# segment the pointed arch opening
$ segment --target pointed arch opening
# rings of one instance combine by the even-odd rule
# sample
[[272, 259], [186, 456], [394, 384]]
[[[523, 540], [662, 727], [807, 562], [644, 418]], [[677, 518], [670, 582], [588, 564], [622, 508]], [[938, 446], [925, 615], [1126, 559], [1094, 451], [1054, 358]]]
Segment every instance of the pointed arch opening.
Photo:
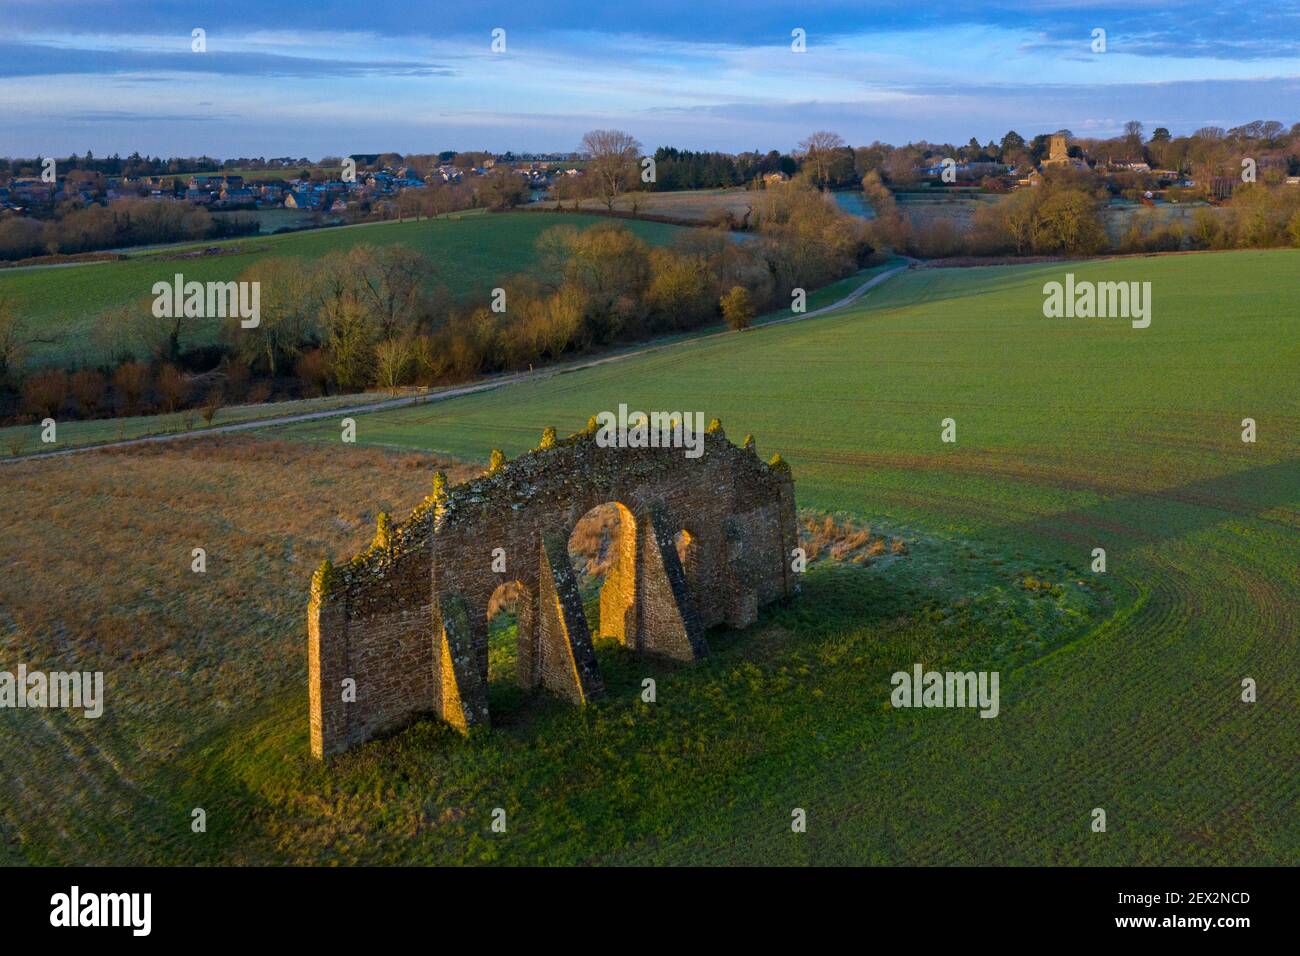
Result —
[[498, 585], [489, 599], [487, 607], [487, 672], [489, 707], [493, 722], [508, 722], [512, 713], [522, 706], [528, 693], [529, 677], [521, 671], [531, 666], [532, 615], [531, 594], [526, 586], [518, 580], [509, 580]]
[[637, 522], [630, 509], [619, 501], [609, 501], [589, 509], [576, 523], [569, 537], [569, 554], [577, 577], [589, 629], [594, 640], [612, 640], [631, 648], [637, 647], [636, 592], [637, 560]]

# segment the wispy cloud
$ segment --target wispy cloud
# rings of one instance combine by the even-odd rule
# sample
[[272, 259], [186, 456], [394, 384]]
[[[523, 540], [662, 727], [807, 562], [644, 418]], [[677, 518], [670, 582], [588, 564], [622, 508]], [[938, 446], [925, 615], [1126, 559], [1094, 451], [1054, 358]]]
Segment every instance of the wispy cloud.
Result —
[[[1109, 135], [1131, 118], [1185, 132], [1204, 124], [1231, 125], [1264, 116], [1288, 120], [1300, 113], [1300, 2], [1232, 2], [1201, 8], [1176, 0], [1129, 3], [1088, 0], [897, 2], [747, 0], [744, 4], [673, 0], [634, 6], [560, 0], [542, 5], [448, 5], [431, 14], [397, 4], [358, 10], [354, 0], [232, 0], [201, 10], [169, 0], [140, 0], [125, 18], [119, 5], [95, 0], [8, 0], [0, 33], [0, 114], [6, 118], [5, 148], [20, 152], [131, 150], [256, 154], [450, 148], [567, 149], [593, 125], [624, 125], [650, 146], [668, 142], [695, 148], [789, 148], [813, 128], [834, 128], [852, 142], [991, 139], [1014, 127], [1026, 134], [1063, 127]], [[1089, 45], [1095, 27], [1107, 31], [1107, 53], [1094, 55]], [[790, 50], [790, 31], [798, 26], [807, 32], [807, 53]], [[191, 29], [206, 30], [207, 52], [190, 52]], [[507, 30], [507, 52], [489, 50], [494, 27]]]
[[18, 42], [0, 42], [0, 77], [35, 77], [56, 75], [185, 74], [194, 73], [245, 77], [284, 78], [387, 76], [451, 76], [456, 72], [448, 66], [405, 60], [352, 60], [258, 52], [176, 52], [136, 49], [105, 49]]

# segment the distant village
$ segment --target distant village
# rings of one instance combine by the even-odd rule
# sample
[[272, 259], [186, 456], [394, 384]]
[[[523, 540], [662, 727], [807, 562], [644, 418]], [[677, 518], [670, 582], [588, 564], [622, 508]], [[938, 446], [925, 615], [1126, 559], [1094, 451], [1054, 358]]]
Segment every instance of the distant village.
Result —
[[[1068, 177], [1099, 201], [1139, 204], [1226, 202], [1243, 182], [1300, 186], [1300, 124], [1288, 131], [1280, 122], [1258, 121], [1230, 130], [1206, 128], [1188, 137], [1173, 137], [1162, 127], [1146, 139], [1135, 120], [1121, 137], [1076, 140], [1066, 129], [1027, 140], [1010, 130], [1001, 141], [958, 146], [920, 142], [897, 147], [877, 142], [853, 148], [832, 132], [817, 132], [793, 152], [696, 152], [661, 146], [652, 154], [657, 177], [641, 177], [642, 145], [624, 133], [621, 144], [611, 157], [587, 152], [528, 154], [447, 151], [427, 154], [374, 153], [320, 158], [164, 159], [139, 156], [0, 159], [0, 259], [14, 260], [52, 250], [68, 253], [175, 238], [225, 236], [376, 219], [435, 216], [474, 206], [500, 210], [549, 198], [561, 203], [596, 197], [613, 213], [613, 197], [622, 192], [660, 192], [734, 188], [763, 189], [798, 178], [825, 190], [866, 189], [869, 180], [894, 193], [916, 190], [998, 194], [1039, 187], [1047, 177]], [[136, 222], [130, 237], [94, 213], [142, 200], [174, 204], [171, 224], [154, 229]], [[1250, 157], [1250, 177], [1241, 172], [1242, 155]], [[245, 216], [207, 216], [207, 213], [246, 212]], [[40, 230], [53, 222], [67, 225], [63, 230]], [[280, 217], [256, 215], [269, 210], [284, 210]]]
[[[536, 194], [549, 190], [556, 176], [580, 176], [576, 154], [513, 155], [497, 156], [477, 153], [468, 165], [451, 161], [455, 156], [422, 169], [378, 154], [354, 154], [348, 157], [322, 160], [320, 164], [286, 158], [263, 161], [265, 170], [243, 168], [244, 160], [230, 161], [241, 172], [213, 171], [140, 175], [114, 175], [83, 167], [80, 161], [65, 173], [56, 161], [48, 171], [20, 170], [18, 175], [0, 176], [0, 207], [21, 215], [39, 217], [48, 214], [65, 202], [106, 205], [121, 199], [141, 198], [192, 204], [212, 210], [245, 211], [276, 208], [339, 215], [395, 200], [402, 192], [440, 185], [459, 185], [502, 169], [518, 176], [524, 189]], [[299, 175], [286, 177], [282, 171], [299, 168]]]
[[[1045, 172], [1054, 168], [1069, 169], [1096, 176], [1111, 183], [1119, 194], [1130, 193], [1129, 198], [1147, 202], [1170, 195], [1170, 191], [1198, 189], [1198, 181], [1180, 170], [1154, 167], [1146, 161], [1123, 158], [1089, 159], [1078, 146], [1071, 145], [1067, 134], [1059, 133], [1051, 135], [1048, 155], [1039, 162], [1014, 166], [988, 161], [960, 162], [940, 160], [921, 167], [916, 172], [921, 179], [958, 184], [978, 184], [994, 192], [1041, 185]], [[1212, 199], [1228, 199], [1241, 180], [1241, 176], [1210, 176], [1202, 191]], [[1278, 169], [1285, 173], [1291, 165], [1285, 157], [1263, 156], [1260, 161], [1260, 170]], [[1283, 180], [1287, 185], [1300, 186], [1300, 176], [1284, 175]]]

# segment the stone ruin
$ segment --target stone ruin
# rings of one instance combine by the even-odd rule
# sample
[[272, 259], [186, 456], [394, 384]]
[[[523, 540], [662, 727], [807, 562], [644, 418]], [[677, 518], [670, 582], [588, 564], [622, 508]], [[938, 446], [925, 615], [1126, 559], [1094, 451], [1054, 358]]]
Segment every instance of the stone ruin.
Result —
[[526, 689], [542, 687], [579, 705], [603, 694], [603, 685], [567, 544], [576, 523], [594, 507], [614, 502], [621, 518], [600, 600], [600, 632], [641, 653], [687, 662], [706, 656], [705, 630], [717, 624], [743, 628], [756, 620], [759, 607], [798, 591], [790, 555], [797, 544], [793, 477], [779, 455], [764, 464], [747, 437], [744, 449], [729, 442], [716, 419], [705, 434], [703, 455], [689, 459], [680, 448], [603, 447], [595, 440], [594, 418], [585, 431], [559, 441], [549, 428], [539, 448], [505, 463], [496, 452], [486, 475], [449, 489], [441, 472], [434, 477], [434, 491], [398, 526], [381, 513], [374, 544], [340, 568], [324, 562], [313, 578], [308, 613], [310, 726], [311, 750], [317, 758], [339, 753], [431, 713], [463, 732], [488, 724], [488, 611], [499, 589], [511, 586], [517, 595], [518, 682]]

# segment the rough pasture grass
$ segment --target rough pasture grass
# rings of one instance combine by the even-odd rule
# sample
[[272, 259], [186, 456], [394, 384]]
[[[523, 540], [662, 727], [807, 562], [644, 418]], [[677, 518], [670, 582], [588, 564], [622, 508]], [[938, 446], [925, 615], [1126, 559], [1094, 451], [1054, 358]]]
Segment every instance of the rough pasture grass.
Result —
[[[817, 632], [880, 656], [827, 709], [786, 713], [805, 732], [797, 756], [774, 743], [765, 755], [816, 764], [765, 778], [764, 798], [675, 817], [671, 832], [629, 838], [628, 859], [793, 860], [860, 862], [1295, 863], [1300, 857], [1293, 755], [1300, 751], [1300, 567], [1300, 419], [1297, 390], [1300, 253], [1281, 250], [909, 273], [842, 315], [681, 346], [639, 359], [438, 405], [367, 416], [358, 422], [358, 440], [480, 459], [494, 445], [514, 454], [534, 445], [544, 425], [572, 428], [622, 401], [641, 409], [696, 410], [721, 417], [733, 440], [752, 432], [764, 457], [777, 450], [794, 466], [800, 502], [1054, 566], [1047, 579], [1096, 581], [1088, 570], [1093, 547], [1106, 548], [1113, 609], [1074, 640], [1010, 669], [998, 662], [996, 637], [968, 645], [965, 625], [950, 630], [952, 644], [912, 645], [923, 588], [890, 607], [898, 616], [870, 627], [834, 610], [846, 597], [827, 585], [781, 619], [791, 649]], [[944, 710], [897, 715], [881, 711], [889, 671], [961, 646], [974, 667], [1002, 667], [1002, 715], [991, 722]], [[1152, 327], [1136, 331], [1123, 319], [1044, 319], [1041, 285], [1069, 271], [1079, 279], [1151, 281], [1154, 298]], [[823, 824], [803, 842], [790, 840], [781, 807], [812, 805]], [[292, 427], [303, 439], [336, 440], [337, 425], [328, 423]], [[1091, 835], [1088, 815], [1097, 805], [1107, 809], [1110, 833]], [[1259, 704], [1239, 701], [1244, 676], [1259, 682]], [[811, 691], [850, 677], [833, 667], [804, 689]], [[940, 421], [957, 419], [957, 445], [940, 444]], [[1241, 419], [1259, 422], [1259, 443], [1241, 443]]]
[[[1062, 643], [1112, 601], [1104, 587], [1072, 583], [1039, 562], [1014, 562], [906, 532], [907, 552], [857, 564], [813, 564], [805, 602], [777, 612], [744, 634], [712, 634], [713, 658], [693, 670], [641, 661], [603, 640], [598, 650], [611, 697], [586, 711], [494, 682], [495, 731], [466, 742], [435, 723], [424, 723], [323, 769], [307, 756], [303, 599], [310, 571], [324, 554], [342, 558], [367, 543], [380, 507], [401, 515], [427, 491], [436, 460], [426, 455], [243, 439], [17, 464], [0, 476], [18, 519], [0, 544], [3, 666], [106, 671], [105, 716], [93, 722], [61, 712], [1, 710], [0, 859], [8, 863], [389, 862], [578, 862], [639, 857], [665, 844], [679, 858], [700, 852], [672, 842], [684, 824], [729, 807], [739, 816], [769, 789], [778, 766], [813, 774], [825, 751], [808, 738], [880, 733], [878, 707], [858, 707], [863, 684], [891, 654], [953, 660], [979, 645], [1008, 664]], [[511, 627], [493, 639], [493, 674], [505, 678], [513, 663]], [[488, 839], [485, 821], [495, 805], [508, 808], [512, 840]], [[1029, 574], [1057, 577], [1056, 592], [1026, 590], [1020, 583]], [[645, 675], [659, 681], [659, 702], [652, 708], [637, 702]], [[190, 548], [207, 547], [207, 574], [190, 572]], [[207, 811], [208, 833], [188, 829], [193, 807]], [[451, 475], [457, 481], [476, 469], [459, 467]]]
[[1205, 202], [1160, 203], [1151, 208], [1136, 202], [1113, 203], [1102, 208], [1102, 220], [1108, 236], [1112, 241], [1119, 242], [1135, 223], [1141, 223], [1150, 229], [1177, 224], [1190, 230], [1196, 217], [1203, 209], [1216, 219], [1225, 219], [1229, 211], [1227, 207], [1215, 206]]
[[[373, 537], [377, 510], [403, 511], [429, 490], [435, 461], [426, 455], [391, 455], [370, 448], [342, 457], [323, 449], [254, 440], [202, 439], [190, 444], [91, 454], [73, 460], [15, 463], [0, 474], [7, 515], [0, 546], [0, 668], [104, 670], [106, 685], [104, 715], [92, 721], [60, 711], [0, 710], [0, 861], [121, 863], [132, 859], [162, 862], [209, 856], [214, 847], [187, 840], [188, 828], [175, 814], [191, 796], [160, 777], [169, 764], [274, 698], [305, 716], [302, 587], [322, 558], [355, 552]], [[191, 548], [207, 550], [207, 573], [191, 572]], [[452, 478], [475, 472], [460, 466]]]
[[[975, 213], [981, 208], [1003, 200], [1001, 196], [989, 194], [930, 194], [919, 192], [894, 194], [896, 201], [913, 226], [922, 227], [947, 219], [962, 234], [970, 229]], [[1108, 238], [1118, 244], [1135, 222], [1143, 222], [1149, 229], [1176, 223], [1189, 229], [1198, 210], [1207, 210], [1217, 218], [1222, 218], [1227, 210], [1204, 203], [1159, 204], [1154, 209], [1133, 201], [1102, 206], [1101, 214], [1102, 223]], [[861, 214], [862, 194], [856, 190], [835, 194], [840, 205], [848, 211]]]
[[[307, 755], [302, 622], [306, 578], [321, 552], [343, 556], [368, 538], [377, 507], [401, 512], [427, 490], [428, 458], [337, 444], [337, 424], [281, 430], [323, 444], [244, 441], [12, 466], [0, 479], [18, 522], [0, 542], [0, 624], [7, 664], [110, 663], [110, 710], [98, 724], [31, 712], [1, 711], [0, 761], [19, 770], [0, 781], [0, 853], [12, 861], [271, 862], [1295, 863], [1299, 852], [1293, 767], [1300, 743], [1296, 654], [1300, 502], [1293, 376], [1296, 253], [1239, 253], [1077, 265], [917, 272], [885, 285], [850, 314], [724, 337], [496, 393], [358, 419], [360, 442], [453, 450], [469, 459], [533, 446], [546, 423], [572, 428], [617, 403], [720, 414], [732, 439], [753, 431], [764, 456], [778, 450], [794, 465], [800, 505], [854, 515], [907, 551], [865, 564], [814, 564], [801, 599], [742, 633], [711, 633], [712, 658], [694, 669], [641, 663], [604, 644], [599, 652], [611, 699], [584, 711], [494, 687], [498, 729], [469, 742], [426, 722], [320, 768]], [[1156, 286], [1153, 327], [1139, 332], [1121, 322], [1041, 319], [1041, 283], [1071, 267], [1082, 278], [1147, 278]], [[971, 711], [889, 709], [889, 674], [913, 664], [1001, 671], [1001, 716], [984, 721]], [[197, 536], [228, 564], [195, 589], [186, 569]], [[1241, 405], [1262, 424], [1259, 445], [1240, 445]], [[209, 833], [199, 840], [187, 828], [192, 806], [208, 809]], [[939, 445], [939, 418], [958, 418], [958, 446]], [[487, 826], [494, 806], [508, 810], [509, 834], [495, 837]], [[1109, 574], [1087, 572], [1092, 546], [1108, 548]], [[1259, 680], [1260, 703], [1240, 704], [1240, 677]], [[642, 677], [658, 679], [658, 704], [638, 703]], [[1109, 834], [1088, 832], [1094, 806], [1108, 809]], [[794, 806], [809, 811], [809, 833], [788, 831]]]
[[960, 233], [964, 234], [969, 230], [975, 213], [980, 209], [997, 201], [1001, 197], [977, 193], [933, 193], [919, 191], [913, 192], [896, 193], [895, 197], [898, 207], [915, 227], [927, 226], [938, 220], [949, 220]]
[[[261, 255], [299, 257], [309, 263], [336, 249], [346, 249], [363, 241], [377, 244], [402, 243], [430, 257], [436, 269], [435, 281], [459, 296], [489, 298], [492, 287], [505, 275], [527, 268], [535, 259], [535, 242], [544, 230], [563, 223], [583, 228], [604, 220], [590, 215], [505, 213], [450, 219], [390, 222], [323, 229], [277, 236], [257, 236], [193, 246], [189, 250], [213, 247], [225, 250], [224, 254], [191, 256], [182, 249], [133, 255], [130, 259], [52, 268], [0, 270], [0, 296], [11, 296], [30, 333], [53, 342], [33, 345], [28, 356], [31, 364], [96, 363], [102, 360], [90, 335], [94, 317], [104, 309], [149, 297], [154, 282], [170, 279], [178, 272], [198, 282], [233, 280]], [[628, 222], [628, 227], [650, 242], [667, 244], [681, 231], [681, 227], [650, 222]], [[205, 343], [214, 340], [220, 320], [196, 320], [183, 344]]]
[[[722, 213], [728, 213], [738, 222], [743, 221], [748, 211], [757, 206], [760, 194], [743, 188], [718, 189], [639, 193], [634, 196], [622, 195], [614, 201], [614, 212], [632, 213], [633, 200], [637, 205], [637, 215], [660, 216], [692, 223], [711, 223]], [[598, 199], [585, 199], [580, 202], [580, 209], [606, 211], [605, 203]], [[533, 209], [554, 210], [556, 203], [550, 199], [535, 203]], [[565, 209], [573, 209], [574, 201], [564, 201]]]

